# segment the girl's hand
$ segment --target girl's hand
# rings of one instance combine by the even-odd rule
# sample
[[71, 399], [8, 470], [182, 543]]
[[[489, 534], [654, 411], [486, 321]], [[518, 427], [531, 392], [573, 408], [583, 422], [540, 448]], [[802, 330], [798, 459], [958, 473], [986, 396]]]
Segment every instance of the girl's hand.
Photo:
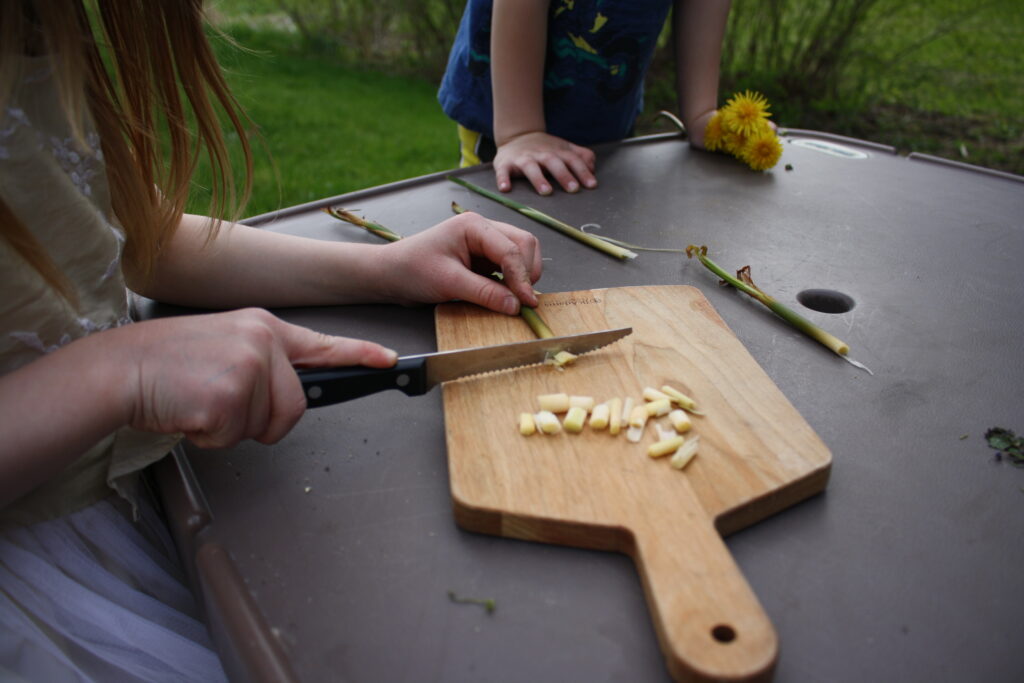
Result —
[[[392, 300], [403, 304], [420, 303], [436, 303], [458, 299], [475, 303], [495, 311], [515, 315], [521, 304], [535, 306], [538, 302], [532, 286], [540, 277], [542, 270], [540, 249], [537, 239], [530, 233], [507, 224], [488, 220], [474, 213], [464, 213], [449, 219], [430, 229], [382, 247], [376, 280]], [[496, 270], [504, 275], [501, 283], [489, 277]]]
[[581, 185], [592, 190], [598, 185], [594, 172], [596, 155], [591, 149], [573, 144], [561, 138], [540, 131], [521, 134], [504, 142], [499, 146], [493, 163], [498, 189], [504, 193], [511, 189], [510, 176], [525, 176], [540, 195], [551, 194], [552, 188], [545, 174], [549, 174], [568, 192], [577, 192]]
[[138, 429], [161, 433], [181, 432], [199, 447], [220, 448], [231, 446], [246, 438], [267, 444], [277, 442], [287, 434], [306, 410], [306, 399], [293, 366], [327, 366], [364, 365], [372, 367], [389, 367], [397, 361], [395, 352], [370, 342], [330, 336], [284, 322], [262, 309], [247, 309], [228, 313], [160, 319], [132, 325], [97, 336], [133, 335], [122, 344], [114, 344], [129, 372], [125, 395], [129, 425]]

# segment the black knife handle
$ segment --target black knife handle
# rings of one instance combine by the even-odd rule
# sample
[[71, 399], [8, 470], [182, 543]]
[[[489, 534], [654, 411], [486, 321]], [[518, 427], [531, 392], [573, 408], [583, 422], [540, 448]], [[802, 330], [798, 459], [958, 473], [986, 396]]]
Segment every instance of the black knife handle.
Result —
[[422, 358], [399, 358], [395, 366], [383, 369], [354, 366], [334, 368], [321, 368], [297, 370], [307, 401], [307, 407], [311, 408], [334, 404], [391, 389], [397, 389], [410, 396], [423, 395], [429, 388], [426, 382], [426, 360]]

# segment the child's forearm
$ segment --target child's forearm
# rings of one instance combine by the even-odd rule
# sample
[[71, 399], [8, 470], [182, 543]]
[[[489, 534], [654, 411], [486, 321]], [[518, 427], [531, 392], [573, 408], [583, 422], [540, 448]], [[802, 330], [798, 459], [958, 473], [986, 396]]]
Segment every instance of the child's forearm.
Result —
[[495, 0], [493, 4], [491, 46], [491, 63], [494, 139], [498, 146], [522, 134], [546, 130], [543, 106], [543, 73], [547, 32], [548, 0]]
[[722, 46], [731, 0], [675, 0], [673, 14], [673, 25], [677, 70], [677, 85], [681, 118], [689, 128], [695, 120], [717, 108], [719, 73]]
[[74, 342], [0, 378], [0, 433], [4, 434], [0, 447], [0, 509], [58, 473], [77, 457], [130, 419], [129, 403], [125, 389], [130, 385], [129, 365], [123, 347], [105, 341], [126, 336], [115, 331], [93, 335]]
[[162, 251], [154, 277], [147, 282], [129, 281], [132, 288], [142, 295], [168, 303], [203, 308], [236, 308], [254, 305], [269, 307], [338, 304], [367, 301], [373, 285], [374, 245], [325, 241], [283, 234], [226, 222], [222, 223], [216, 240], [207, 245], [208, 218], [185, 214], [174, 237]]
[[[166, 303], [205, 308], [278, 307], [375, 303], [425, 303], [461, 299], [490, 307], [495, 301], [481, 301], [480, 279], [493, 296], [516, 294], [527, 305], [535, 304], [531, 282], [540, 276], [539, 250], [531, 234], [506, 224], [486, 220], [475, 214], [453, 217], [436, 226], [393, 243], [368, 244], [309, 238], [224, 222], [213, 243], [207, 243], [208, 218], [185, 215], [174, 236], [161, 252], [153, 279], [131, 283], [136, 292]], [[494, 289], [492, 280], [474, 275], [470, 267], [476, 258], [490, 261], [505, 274], [505, 285]]]

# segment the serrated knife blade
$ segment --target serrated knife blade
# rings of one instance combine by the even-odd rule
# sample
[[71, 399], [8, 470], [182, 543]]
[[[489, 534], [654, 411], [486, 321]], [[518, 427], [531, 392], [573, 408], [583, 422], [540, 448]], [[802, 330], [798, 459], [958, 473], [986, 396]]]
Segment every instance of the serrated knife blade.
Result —
[[478, 374], [538, 364], [563, 350], [578, 355], [606, 346], [632, 333], [632, 327], [616, 329], [499, 345], [400, 357], [394, 367], [380, 369], [355, 366], [332, 368], [301, 369], [297, 371], [307, 400], [307, 407], [312, 408], [333, 404], [396, 388], [410, 396], [422, 395], [440, 383]]

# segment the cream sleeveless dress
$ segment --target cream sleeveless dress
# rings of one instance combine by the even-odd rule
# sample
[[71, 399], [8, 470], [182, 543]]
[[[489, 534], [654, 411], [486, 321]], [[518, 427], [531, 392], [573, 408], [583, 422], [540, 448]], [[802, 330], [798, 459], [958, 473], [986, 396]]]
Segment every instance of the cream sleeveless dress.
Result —
[[[166, 528], [147, 493], [140, 470], [169, 453], [179, 438], [124, 429], [106, 437], [54, 478], [0, 511], [0, 680], [61, 681], [219, 681], [226, 679], [188, 588]], [[0, 237], [0, 374], [9, 372], [85, 335], [132, 322], [120, 262], [124, 237], [113, 216], [98, 135], [88, 130], [84, 140], [75, 140], [59, 106], [47, 59], [24, 57], [22, 78], [0, 116], [0, 197], [37, 238], [77, 288], [81, 306], [75, 311]], [[50, 415], [55, 429], [60, 429], [60, 414]]]

